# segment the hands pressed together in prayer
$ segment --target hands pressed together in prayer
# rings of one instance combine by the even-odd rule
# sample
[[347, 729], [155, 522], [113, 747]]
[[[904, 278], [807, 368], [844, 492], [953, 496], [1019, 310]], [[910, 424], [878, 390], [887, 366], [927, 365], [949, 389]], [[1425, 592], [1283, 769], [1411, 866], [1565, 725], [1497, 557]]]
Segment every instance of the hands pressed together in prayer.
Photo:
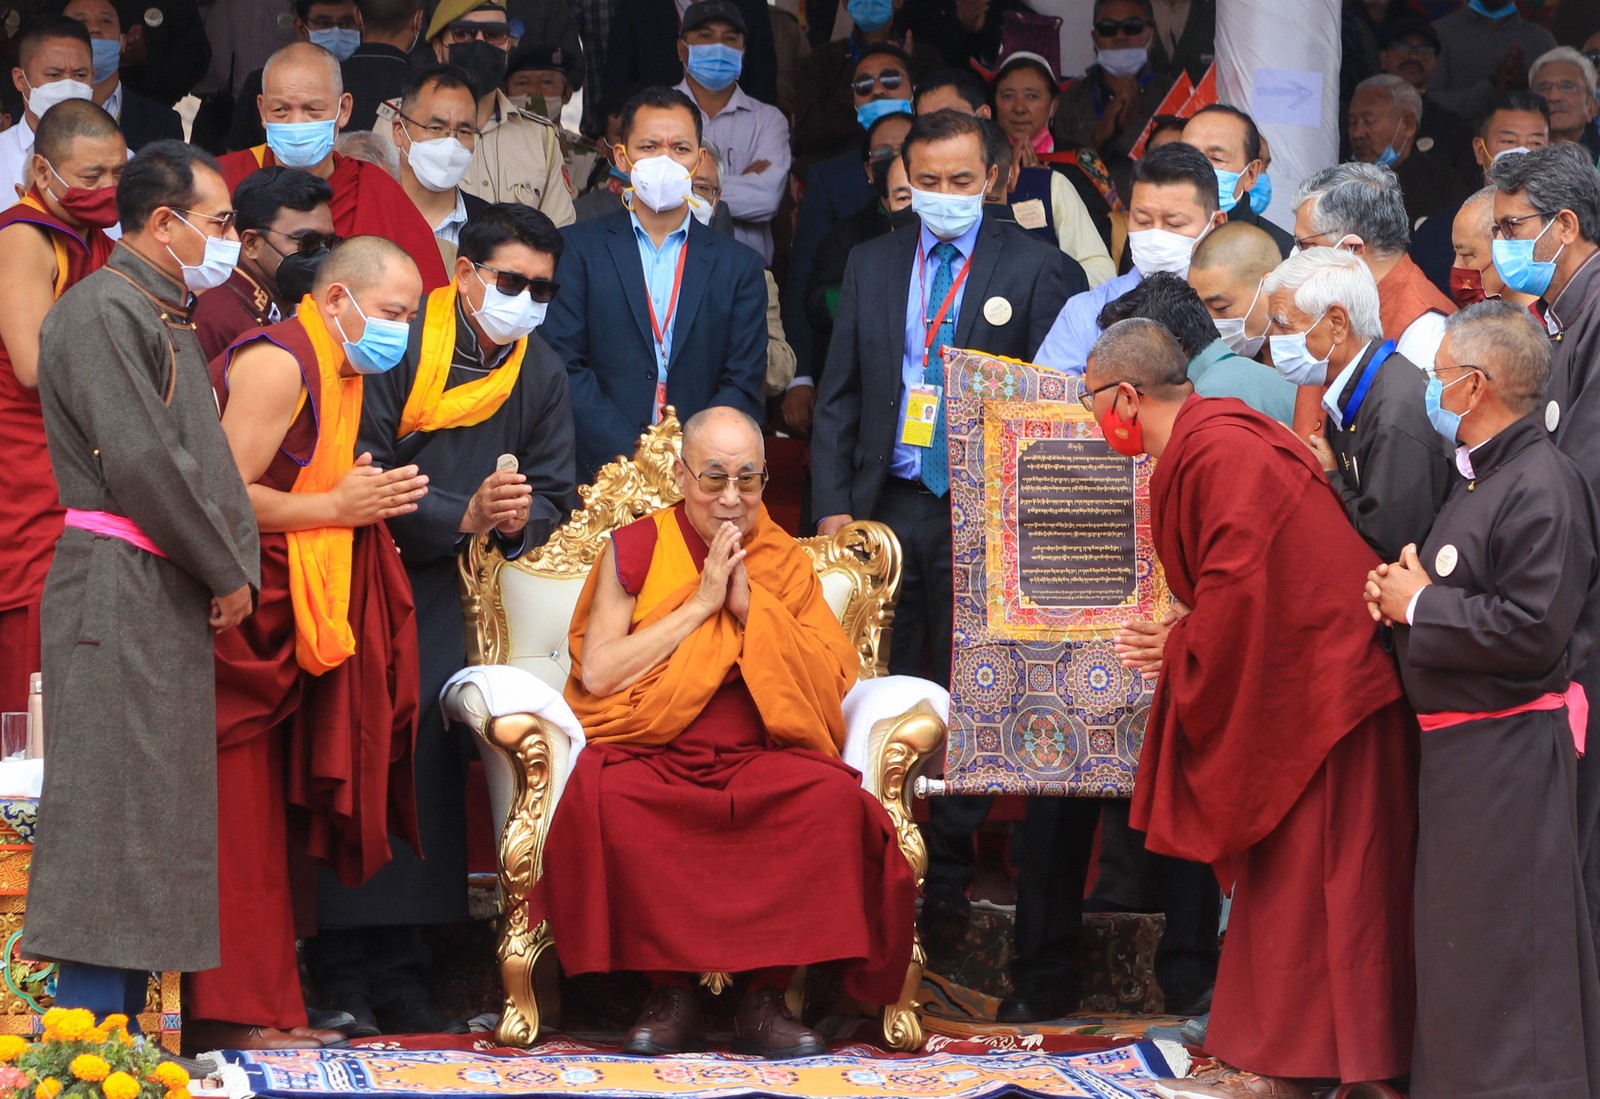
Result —
[[384, 471], [373, 465], [371, 453], [363, 452], [352, 467], [339, 481], [332, 491], [339, 526], [361, 527], [416, 511], [416, 501], [427, 494], [428, 477], [420, 474], [416, 464]]
[[1363, 594], [1372, 618], [1386, 626], [1406, 623], [1406, 612], [1415, 594], [1433, 582], [1419, 561], [1415, 543], [1403, 547], [1398, 562], [1390, 564], [1381, 564], [1369, 572]]
[[742, 548], [740, 532], [732, 522], [724, 522], [708, 551], [696, 599], [709, 617], [725, 607], [743, 624], [747, 619], [750, 603], [749, 577], [744, 561], [748, 551]]
[[1161, 669], [1165, 642], [1172, 626], [1192, 610], [1175, 599], [1171, 610], [1161, 622], [1145, 621], [1129, 621], [1117, 632], [1114, 647], [1123, 666], [1137, 671], [1146, 679], [1156, 679]]
[[523, 529], [527, 522], [532, 498], [532, 491], [526, 475], [515, 471], [497, 471], [488, 476], [469, 500], [460, 528], [462, 533], [481, 534], [494, 530], [506, 536], [514, 536]]

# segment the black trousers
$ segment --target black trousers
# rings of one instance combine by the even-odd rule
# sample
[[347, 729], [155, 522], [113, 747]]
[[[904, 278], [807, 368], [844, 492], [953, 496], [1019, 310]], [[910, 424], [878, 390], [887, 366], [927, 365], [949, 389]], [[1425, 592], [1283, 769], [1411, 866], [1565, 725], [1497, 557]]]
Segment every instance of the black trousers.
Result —
[[1014, 835], [1013, 860], [1018, 873], [1015, 948], [1010, 970], [1014, 989], [1021, 997], [1049, 997], [1081, 991], [1082, 967], [1081, 939], [1085, 888], [1102, 801], [1096, 798], [1029, 797], [1022, 826]]

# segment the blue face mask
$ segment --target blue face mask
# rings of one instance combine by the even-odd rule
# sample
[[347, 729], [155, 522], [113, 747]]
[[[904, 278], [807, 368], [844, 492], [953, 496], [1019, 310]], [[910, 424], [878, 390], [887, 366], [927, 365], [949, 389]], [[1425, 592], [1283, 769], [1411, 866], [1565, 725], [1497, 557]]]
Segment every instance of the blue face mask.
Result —
[[1376, 161], [1377, 165], [1391, 169], [1400, 159], [1400, 155], [1393, 145], [1393, 137], [1398, 135], [1399, 126], [1398, 124], [1395, 133], [1391, 138], [1390, 142], [1379, 155]]
[[689, 75], [703, 87], [710, 91], [720, 91], [737, 81], [742, 71], [743, 52], [723, 43], [689, 44], [686, 68]]
[[1239, 201], [1236, 193], [1240, 179], [1241, 173], [1221, 168], [1214, 168], [1218, 180], [1219, 200], [1221, 209], [1225, 212], [1231, 212]]
[[368, 318], [351, 294], [351, 305], [364, 322], [364, 330], [359, 340], [353, 342], [349, 340], [339, 319], [335, 318], [343, 343], [345, 354], [352, 367], [359, 373], [365, 375], [382, 374], [392, 369], [400, 362], [409, 343], [409, 326], [404, 322], [379, 318]]
[[108, 79], [117, 72], [120, 64], [121, 42], [117, 39], [95, 39], [91, 41], [94, 83], [98, 84]]
[[359, 30], [334, 27], [323, 29], [314, 29], [309, 32], [309, 38], [312, 43], [328, 50], [341, 63], [349, 59], [360, 44], [361, 39]]
[[925, 191], [912, 187], [912, 208], [931, 233], [940, 240], [951, 241], [963, 235], [981, 220], [984, 197], [983, 193], [971, 195], [949, 194]]
[[857, 29], [867, 33], [875, 33], [887, 26], [893, 17], [893, 0], [848, 0], [847, 7], [848, 12]]
[[1534, 250], [1537, 243], [1554, 223], [1553, 219], [1537, 237], [1530, 239], [1495, 239], [1492, 243], [1492, 257], [1494, 265], [1503, 282], [1513, 291], [1541, 298], [1552, 281], [1558, 259], [1565, 245], [1547, 262], [1534, 261]]
[[336, 133], [336, 119], [299, 123], [266, 123], [264, 127], [268, 144], [277, 162], [287, 167], [305, 169], [321, 164], [333, 150]]
[[1497, 8], [1492, 8], [1482, 0], [1469, 0], [1467, 5], [1468, 9], [1487, 18], [1498, 21], [1509, 18], [1518, 12], [1517, 0], [1513, 0]]
[[913, 107], [911, 101], [894, 99], [878, 99], [869, 101], [857, 108], [857, 121], [864, 130], [869, 130], [881, 118], [894, 114], [913, 115]]
[[1441, 402], [1443, 391], [1466, 377], [1472, 372], [1468, 371], [1447, 385], [1436, 377], [1429, 378], [1425, 391], [1425, 405], [1428, 418], [1435, 431], [1452, 447], [1458, 445], [1459, 428], [1464, 413], [1456, 413], [1443, 408]]
[[1257, 182], [1249, 193], [1249, 202], [1251, 210], [1258, 215], [1264, 214], [1270, 204], [1272, 196], [1272, 184], [1269, 176], [1264, 171], [1258, 178]]

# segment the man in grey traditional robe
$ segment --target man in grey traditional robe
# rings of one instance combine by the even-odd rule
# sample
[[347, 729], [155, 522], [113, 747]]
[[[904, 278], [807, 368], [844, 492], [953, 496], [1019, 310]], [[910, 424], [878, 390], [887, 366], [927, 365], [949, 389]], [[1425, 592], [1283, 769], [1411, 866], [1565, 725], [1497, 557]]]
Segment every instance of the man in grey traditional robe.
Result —
[[1583, 472], [1552, 443], [1541, 417], [1550, 367], [1550, 343], [1527, 311], [1505, 302], [1484, 302], [1452, 316], [1428, 380], [1438, 402], [1434, 428], [1453, 445], [1458, 477], [1425, 542], [1370, 573], [1365, 593], [1374, 618], [1393, 623], [1401, 674], [1422, 731], [1415, 902], [1418, 1015], [1410, 1093], [1413, 1099], [1469, 1099], [1518, 1094], [1551, 1099], [1586, 1099], [1600, 1090], [1600, 986], [1581, 872], [1575, 819], [1577, 762], [1569, 690], [1575, 670], [1591, 659], [1600, 623], [1600, 512]]
[[22, 948], [26, 955], [61, 962], [57, 1004], [132, 1015], [142, 1010], [150, 971], [200, 971], [219, 964], [213, 634], [236, 626], [250, 611], [260, 574], [255, 518], [220, 424], [206, 364], [190, 322], [191, 289], [205, 287], [207, 272], [227, 274], [232, 229], [230, 196], [211, 156], [175, 140], [148, 145], [124, 170], [116, 198], [125, 236], [105, 266], [69, 290], [47, 316], [41, 335], [39, 387], [51, 460], [68, 519], [45, 586], [41, 613], [47, 761]]

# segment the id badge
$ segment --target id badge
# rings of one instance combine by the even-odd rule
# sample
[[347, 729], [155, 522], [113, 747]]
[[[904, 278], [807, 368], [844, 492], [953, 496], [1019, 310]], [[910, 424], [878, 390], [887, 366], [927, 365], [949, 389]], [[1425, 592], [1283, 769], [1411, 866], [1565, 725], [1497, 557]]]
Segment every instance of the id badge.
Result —
[[909, 388], [905, 415], [899, 441], [906, 445], [931, 448], [942, 396], [942, 387], [928, 385], [917, 385]]
[[660, 423], [667, 401], [667, 384], [665, 379], [657, 382], [652, 418], [652, 423]]

